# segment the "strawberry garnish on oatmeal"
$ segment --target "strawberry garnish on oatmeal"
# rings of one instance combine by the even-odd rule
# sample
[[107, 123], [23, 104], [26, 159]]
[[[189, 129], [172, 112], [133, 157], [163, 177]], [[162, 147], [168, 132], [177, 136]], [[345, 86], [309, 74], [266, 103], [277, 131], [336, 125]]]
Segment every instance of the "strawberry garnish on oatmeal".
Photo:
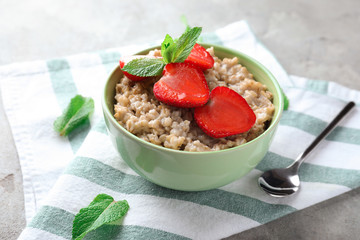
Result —
[[192, 63], [197, 66], [204, 70], [212, 68], [214, 64], [214, 59], [206, 49], [200, 45], [196, 43], [191, 51], [190, 55], [187, 58], [184, 62]]
[[226, 87], [218, 86], [210, 92], [210, 98], [208, 103], [201, 107], [195, 108], [194, 117], [199, 127], [208, 135], [215, 138], [221, 138], [245, 132], [249, 130], [254, 124], [256, 120], [256, 116], [244, 98], [232, 89]]
[[165, 103], [169, 105], [180, 107], [196, 107], [204, 105], [208, 101], [209, 97], [209, 90], [204, 74], [201, 69], [191, 64], [187, 63], [170, 63], [165, 66], [163, 73], [163, 75], [158, 82], [155, 83], [153, 90], [155, 97], [160, 101]]

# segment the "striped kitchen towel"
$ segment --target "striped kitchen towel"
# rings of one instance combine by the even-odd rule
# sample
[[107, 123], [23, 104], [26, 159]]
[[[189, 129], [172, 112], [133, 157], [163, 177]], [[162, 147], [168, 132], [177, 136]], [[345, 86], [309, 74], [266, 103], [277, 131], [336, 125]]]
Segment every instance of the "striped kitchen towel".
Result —
[[[269, 152], [258, 166], [243, 178], [218, 189], [201, 192], [184, 192], [162, 188], [143, 179], [134, 172], [123, 162], [115, 151], [107, 135], [100, 106], [102, 89], [106, 78], [116, 65], [120, 56], [130, 54], [150, 46], [132, 46], [44, 61], [9, 65], [0, 68], [0, 77], [4, 107], [9, 120], [18, 152], [23, 175], [27, 226], [19, 239], [71, 239], [72, 222], [79, 209], [88, 205], [97, 194], [106, 193], [118, 200], [127, 199], [130, 209], [121, 225], [107, 225], [88, 235], [88, 239], [219, 239], [260, 225], [340, 194], [360, 186], [360, 127], [357, 122], [360, 116], [360, 107], [356, 108], [326, 139], [304, 164], [300, 173], [303, 184], [299, 193], [291, 197], [279, 199], [266, 195], [257, 187], [257, 178], [265, 169], [287, 166], [296, 158], [325, 126], [350, 99], [360, 104], [360, 92], [346, 88], [334, 83], [311, 80], [293, 76], [289, 77], [275, 58], [254, 36], [246, 22], [241, 21], [229, 25], [210, 34], [204, 34], [203, 41], [226, 46], [244, 52], [260, 61], [273, 72], [285, 90], [290, 100], [290, 109], [284, 113]], [[92, 97], [95, 101], [95, 112], [89, 128], [65, 138], [60, 137], [52, 129], [53, 122], [72, 97], [77, 94]]]

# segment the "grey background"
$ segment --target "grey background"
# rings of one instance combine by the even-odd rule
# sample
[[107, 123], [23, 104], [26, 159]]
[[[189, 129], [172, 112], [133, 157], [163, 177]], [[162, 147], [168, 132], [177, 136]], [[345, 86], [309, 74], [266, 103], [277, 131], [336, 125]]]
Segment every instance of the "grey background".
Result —
[[[179, 19], [182, 14], [186, 15], [191, 25], [203, 26], [203, 31], [212, 31], [229, 23], [243, 19], [247, 20], [256, 35], [269, 50], [273, 52], [288, 73], [311, 78], [338, 82], [348, 87], [360, 90], [360, 71], [358, 65], [360, 61], [359, 31], [360, 21], [360, 1], [355, 0], [341, 1], [318, 0], [306, 1], [259, 0], [251, 1], [220, 0], [150, 1], [133, 0], [111, 1], [80, 0], [76, 1], [64, 0], [44, 1], [38, 0], [28, 1], [24, 0], [10, 1], [0, 0], [0, 65], [23, 61], [28, 61], [58, 57], [89, 51], [94, 51], [136, 43], [148, 42], [163, 38], [165, 34], [179, 35], [185, 29]], [[332, 199], [231, 237], [233, 239], [358, 239], [360, 222], [359, 212], [360, 208], [360, 188]], [[0, 239], [16, 239], [25, 226], [21, 171], [16, 150], [0, 97]]]

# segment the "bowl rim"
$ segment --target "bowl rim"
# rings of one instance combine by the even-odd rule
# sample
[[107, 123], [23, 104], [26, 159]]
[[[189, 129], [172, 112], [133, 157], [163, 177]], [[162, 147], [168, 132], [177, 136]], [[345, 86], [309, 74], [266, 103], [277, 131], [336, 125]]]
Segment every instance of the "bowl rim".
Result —
[[[144, 140], [131, 133], [119, 124], [111, 112], [107, 104], [107, 91], [109, 83], [112, 77], [116, 71], [120, 70], [118, 66], [114, 69], [108, 77], [105, 83], [102, 96], [102, 108], [105, 116], [113, 123], [112, 125], [129, 137], [135, 141], [137, 141], [149, 147], [162, 151], [170, 152], [178, 154], [193, 155], [213, 154], [217, 154], [227, 152], [236, 151], [239, 149], [244, 148], [255, 143], [267, 135], [271, 133], [274, 128], [276, 128], [280, 120], [283, 110], [284, 105], [284, 101], [283, 92], [279, 84], [273, 74], [262, 64], [258, 61], [248, 55], [238, 51], [222, 46], [214, 44], [206, 43], [200, 43], [198, 44], [203, 45], [206, 47], [214, 47], [215, 51], [221, 51], [225, 53], [230, 54], [235, 56], [238, 55], [247, 61], [251, 62], [262, 70], [269, 78], [274, 85], [279, 99], [278, 112], [274, 117], [269, 127], [261, 134], [252, 140], [243, 144], [230, 148], [221, 150], [211, 151], [197, 152], [193, 152], [181, 150], [177, 150], [168, 148], [151, 143]], [[137, 52], [134, 55], [140, 52], [146, 52], [162, 47], [158, 45]]]

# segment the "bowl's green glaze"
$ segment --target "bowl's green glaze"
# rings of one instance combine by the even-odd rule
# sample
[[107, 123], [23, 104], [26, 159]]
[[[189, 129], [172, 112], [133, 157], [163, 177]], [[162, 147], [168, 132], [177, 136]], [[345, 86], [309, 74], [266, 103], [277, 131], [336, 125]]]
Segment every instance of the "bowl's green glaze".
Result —
[[[201, 44], [205, 47], [214, 46], [215, 53], [219, 58], [232, 57], [238, 57], [239, 63], [245, 66], [254, 76], [256, 80], [266, 85], [273, 94], [274, 98], [275, 111], [273, 119], [267, 130], [261, 135], [255, 139], [243, 145], [225, 150], [209, 152], [189, 152], [170, 149], [152, 144], [141, 139], [130, 133], [119, 124], [113, 116], [114, 108], [115, 85], [123, 75], [118, 66], [112, 73], [108, 79], [105, 86], [102, 105], [105, 120], [109, 135], [115, 147], [125, 162], [135, 171], [141, 176], [156, 184], [172, 189], [190, 191], [206, 190], [216, 188], [227, 184], [245, 175], [257, 165], [265, 155], [268, 150], [275, 131], [281, 116], [283, 107], [283, 98], [280, 87], [273, 75], [261, 64], [247, 55], [224, 47], [205, 44]], [[150, 50], [149, 48], [137, 54], [145, 54]], [[161, 48], [159, 46], [150, 49], [159, 48]]]

